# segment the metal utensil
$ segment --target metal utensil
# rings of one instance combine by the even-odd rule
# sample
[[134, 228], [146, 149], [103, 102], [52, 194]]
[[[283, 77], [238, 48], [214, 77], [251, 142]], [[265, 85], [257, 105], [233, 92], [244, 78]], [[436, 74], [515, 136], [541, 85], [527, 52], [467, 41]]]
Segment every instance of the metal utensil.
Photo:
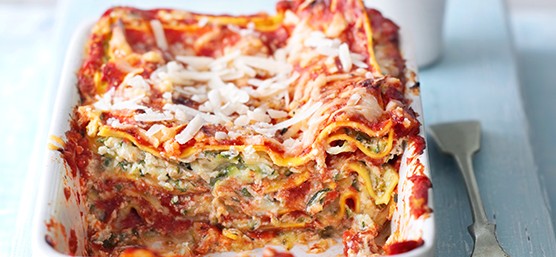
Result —
[[466, 121], [460, 122], [439, 124], [431, 126], [431, 134], [438, 145], [443, 152], [453, 155], [461, 171], [464, 178], [473, 215], [473, 219], [474, 223], [468, 227], [469, 232], [472, 236], [474, 240], [474, 249], [471, 257], [509, 257], [509, 255], [503, 251], [496, 238], [495, 231], [495, 224], [489, 223], [481, 199], [473, 169], [472, 156], [480, 147], [480, 123], [477, 121]]

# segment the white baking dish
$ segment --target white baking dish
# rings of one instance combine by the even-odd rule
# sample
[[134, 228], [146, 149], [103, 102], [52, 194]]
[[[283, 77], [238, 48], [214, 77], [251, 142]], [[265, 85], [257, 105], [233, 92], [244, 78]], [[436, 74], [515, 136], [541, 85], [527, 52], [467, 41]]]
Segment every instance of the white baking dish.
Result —
[[[32, 242], [33, 255], [59, 257], [66, 256], [70, 249], [69, 238], [74, 236], [76, 242], [73, 246], [77, 253], [83, 252], [85, 241], [85, 232], [82, 218], [80, 214], [84, 209], [83, 205], [78, 202], [77, 191], [64, 192], [64, 187], [77, 188], [75, 180], [66, 175], [67, 168], [58, 151], [48, 150], [46, 146], [42, 161], [41, 182], [37, 199], [37, 210], [34, 217], [34, 226]], [[79, 102], [79, 97], [76, 85], [76, 73], [81, 64], [85, 45], [93, 22], [87, 22], [76, 30], [66, 55], [55, 105], [52, 123], [49, 134], [63, 138], [65, 132], [69, 130], [70, 115], [73, 109]], [[395, 214], [403, 221], [392, 225], [393, 229], [399, 229], [403, 238], [411, 239], [422, 238], [424, 245], [406, 253], [394, 256], [415, 257], [433, 256], [434, 248], [434, 214], [426, 215], [416, 220], [408, 212]], [[408, 201], [411, 183], [406, 183], [408, 174], [406, 174], [410, 167], [400, 169], [400, 182], [398, 188], [398, 209], [405, 207], [401, 206]], [[305, 246], [296, 246], [290, 251], [297, 256], [336, 256], [342, 253], [342, 244], [337, 244], [321, 255], [307, 254]], [[415, 94], [413, 90], [407, 90], [409, 98], [413, 100], [412, 107], [419, 115], [419, 120], [423, 124], [422, 108], [420, 96]], [[416, 71], [415, 62], [406, 42], [401, 46], [407, 61], [408, 70]], [[426, 175], [430, 176], [427, 152], [425, 148], [425, 153], [418, 157], [424, 166]], [[432, 209], [432, 191], [429, 189], [429, 205]], [[259, 249], [249, 253], [258, 256], [263, 252]], [[54, 248], [45, 240], [46, 236], [55, 244]], [[412, 86], [417, 77], [408, 82], [408, 87]], [[232, 256], [236, 254], [214, 254], [218, 256]], [[47, 230], [47, 226], [59, 226], [55, 229]], [[422, 125], [421, 134], [424, 138], [424, 125]], [[410, 152], [405, 153], [405, 159]], [[403, 163], [408, 163], [404, 158]]]

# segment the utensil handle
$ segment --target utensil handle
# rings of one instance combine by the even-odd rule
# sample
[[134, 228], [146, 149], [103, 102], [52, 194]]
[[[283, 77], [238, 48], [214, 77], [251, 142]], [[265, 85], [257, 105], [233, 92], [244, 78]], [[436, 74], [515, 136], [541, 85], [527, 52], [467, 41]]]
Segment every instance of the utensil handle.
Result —
[[458, 154], [454, 156], [463, 176], [466, 186], [468, 192], [468, 196], [471, 206], [473, 217], [474, 222], [480, 224], [488, 224], [488, 221], [481, 198], [478, 187], [474, 172], [472, 163], [471, 154]]

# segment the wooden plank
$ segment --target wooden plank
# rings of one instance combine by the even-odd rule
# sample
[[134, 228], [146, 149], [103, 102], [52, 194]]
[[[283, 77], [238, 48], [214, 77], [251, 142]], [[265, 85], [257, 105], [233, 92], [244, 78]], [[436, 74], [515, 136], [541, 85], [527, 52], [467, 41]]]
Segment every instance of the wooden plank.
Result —
[[554, 131], [556, 131], [556, 123], [554, 119], [556, 111], [556, 102], [554, 98], [556, 94], [556, 74], [553, 69], [556, 58], [556, 27], [551, 24], [556, 24], [556, 2], [553, 2], [551, 8], [541, 9], [513, 9], [512, 16], [513, 33], [516, 43], [517, 55], [519, 62], [519, 72], [527, 117], [531, 125], [530, 135], [533, 148], [534, 157], [539, 169], [539, 175], [541, 179], [541, 184], [547, 192], [548, 200], [551, 211], [552, 223], [556, 222], [556, 187], [552, 186], [556, 183], [556, 157], [554, 159], [556, 138]]
[[[548, 210], [543, 197], [528, 137], [528, 124], [524, 112], [517, 74], [516, 60], [514, 56], [503, 1], [470, 0], [466, 1], [448, 1], [446, 17], [444, 58], [436, 65], [421, 72], [422, 92], [424, 104], [425, 120], [428, 124], [463, 119], [479, 119], [483, 127], [482, 149], [475, 157], [475, 169], [482, 196], [489, 218], [497, 223], [498, 240], [511, 256], [556, 256], [556, 242]], [[440, 153], [434, 145], [429, 145], [433, 179], [437, 227], [437, 256], [469, 256], [474, 245], [465, 228], [472, 222], [463, 181], [454, 162], [448, 157]]]

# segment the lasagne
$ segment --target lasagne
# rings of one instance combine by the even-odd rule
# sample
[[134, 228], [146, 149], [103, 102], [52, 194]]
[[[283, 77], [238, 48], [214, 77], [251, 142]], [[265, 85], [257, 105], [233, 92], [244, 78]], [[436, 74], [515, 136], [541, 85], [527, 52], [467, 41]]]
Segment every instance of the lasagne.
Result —
[[[79, 178], [81, 199], [86, 205], [86, 253], [92, 256], [130, 255], [132, 251], [164, 256], [195, 256], [220, 252], [239, 252], [272, 245], [281, 245], [287, 249], [296, 244], [307, 244], [311, 253], [320, 253], [335, 243], [343, 244], [344, 255], [363, 256], [398, 253], [418, 247], [423, 241], [398, 242], [392, 239], [390, 222], [397, 207], [397, 188], [402, 155], [408, 144], [424, 149], [424, 141], [419, 135], [420, 124], [405, 95], [405, 66], [398, 47], [397, 26], [357, 0], [309, 0], [277, 2], [275, 15], [223, 16], [207, 15], [168, 9], [143, 10], [127, 7], [115, 7], [105, 12], [92, 29], [83, 63], [77, 74], [81, 103], [75, 108], [61, 153], [74, 176]], [[411, 204], [418, 216], [428, 214], [426, 188], [424, 194], [413, 196]]]

